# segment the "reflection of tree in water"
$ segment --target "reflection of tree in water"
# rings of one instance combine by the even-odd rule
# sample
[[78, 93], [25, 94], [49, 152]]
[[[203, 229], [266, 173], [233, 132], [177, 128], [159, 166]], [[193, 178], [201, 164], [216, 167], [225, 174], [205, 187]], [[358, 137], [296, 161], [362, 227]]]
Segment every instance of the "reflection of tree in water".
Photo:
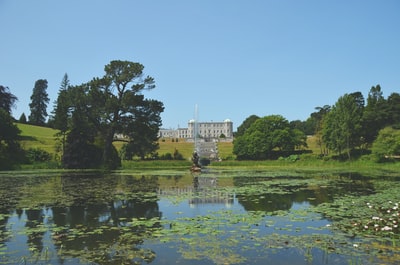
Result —
[[23, 211], [19, 209], [15, 210], [18, 203], [22, 196], [21, 195], [22, 187], [27, 184], [29, 178], [25, 177], [17, 177], [13, 176], [9, 177], [2, 175], [0, 183], [0, 244], [0, 249], [9, 238], [9, 232], [7, 229], [7, 225], [9, 220], [9, 216], [15, 211], [19, 217], [22, 215]]
[[290, 177], [289, 182], [280, 181], [275, 178], [262, 177], [258, 178], [238, 177], [234, 179], [234, 185], [240, 187], [247, 186], [254, 187], [254, 191], [259, 187], [263, 187], [262, 182], [271, 182], [270, 186], [271, 191], [260, 189], [259, 193], [250, 192], [249, 194], [243, 193], [236, 195], [239, 203], [248, 211], [262, 211], [271, 212], [281, 210], [288, 210], [292, 207], [294, 203], [302, 203], [306, 202], [315, 206], [325, 202], [332, 202], [335, 197], [342, 196], [349, 194], [354, 194], [361, 195], [373, 190], [373, 184], [363, 178], [359, 179], [349, 178], [348, 176], [344, 177], [339, 177], [335, 179], [330, 178], [324, 185], [309, 184], [307, 179], [301, 180], [295, 184], [290, 184], [290, 179], [296, 180]]
[[62, 188], [62, 192], [73, 199], [73, 205], [82, 205], [95, 204], [101, 201], [107, 201], [113, 198], [115, 191], [118, 179], [112, 176], [103, 176], [98, 174], [94, 174], [90, 175], [88, 174], [86, 175], [65, 175], [61, 176]]
[[[140, 251], [143, 260], [146, 255], [139, 246], [147, 235], [149, 229], [161, 224], [156, 224], [152, 227], [145, 227], [131, 226], [130, 223], [134, 218], [141, 219], [161, 218], [156, 191], [158, 186], [157, 178], [124, 176], [105, 182], [101, 182], [96, 178], [84, 179], [80, 188], [85, 194], [79, 194], [71, 207], [52, 207], [54, 225], [62, 229], [53, 235], [56, 246], [65, 254], [78, 257], [84, 257], [92, 262], [101, 260], [101, 264], [130, 264], [128, 257], [135, 253]], [[70, 190], [77, 187], [76, 182], [80, 182], [75, 178], [66, 178], [63, 183], [63, 190], [69, 194], [76, 194], [76, 191]], [[111, 183], [106, 192], [97, 190]], [[103, 196], [92, 195], [89, 191], [93, 192], [97, 191]], [[150, 260], [154, 253], [146, 259]], [[130, 251], [131, 255], [124, 254]]]
[[6, 224], [7, 226], [8, 220], [8, 215], [9, 211], [8, 209], [0, 208], [0, 215], [2, 215], [2, 218], [0, 218], [0, 248], [2, 248], [4, 243], [6, 242], [8, 238]]
[[44, 225], [43, 224], [44, 217], [43, 212], [42, 210], [34, 209], [26, 209], [25, 212], [27, 219], [25, 226], [28, 228], [28, 232], [27, 237], [28, 235], [27, 243], [30, 248], [34, 248], [38, 253], [41, 253], [43, 249], [43, 237], [45, 233], [42, 229], [36, 229], [39, 228]]
[[21, 195], [22, 187], [28, 182], [26, 177], [9, 177], [3, 176], [1, 177], [0, 186], [0, 209], [2, 209], [2, 213], [11, 212], [12, 212], [15, 207], [18, 203], [18, 202], [21, 197]]
[[[296, 192], [299, 194], [270, 194], [264, 193], [257, 195], [237, 195], [238, 202], [248, 211], [259, 211], [272, 212], [280, 210], [289, 210], [292, 206], [295, 200], [298, 195], [302, 195], [306, 192]], [[302, 199], [301, 202], [305, 202]]]

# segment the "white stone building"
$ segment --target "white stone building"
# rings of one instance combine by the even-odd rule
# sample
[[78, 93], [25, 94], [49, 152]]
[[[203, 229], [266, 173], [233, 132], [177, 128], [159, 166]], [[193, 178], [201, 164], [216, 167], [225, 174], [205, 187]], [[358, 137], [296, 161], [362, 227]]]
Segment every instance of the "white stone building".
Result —
[[212, 140], [220, 140], [233, 141], [233, 121], [227, 119], [222, 122], [195, 122], [195, 120], [189, 120], [187, 128], [169, 129], [160, 129], [159, 134], [159, 138], [183, 138], [189, 141], [194, 139], [196, 135], [199, 139]]

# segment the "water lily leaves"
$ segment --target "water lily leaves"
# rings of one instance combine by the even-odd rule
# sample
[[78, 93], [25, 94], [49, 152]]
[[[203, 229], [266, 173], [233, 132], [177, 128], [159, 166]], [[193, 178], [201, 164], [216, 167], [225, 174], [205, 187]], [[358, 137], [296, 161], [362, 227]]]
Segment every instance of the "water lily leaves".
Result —
[[[213, 175], [199, 176], [196, 186], [192, 176], [180, 175], [169, 176], [164, 172], [158, 175], [144, 175], [76, 176], [24, 177], [22, 182], [0, 183], [0, 204], [5, 210], [0, 216], [0, 253], [4, 258], [0, 262], [17, 263], [57, 264], [60, 259], [70, 263], [131, 264], [157, 263], [157, 258], [174, 257], [173, 262], [187, 263], [191, 260], [213, 264], [274, 263], [275, 258], [303, 258], [310, 263], [324, 256], [324, 264], [364, 264], [381, 263], [396, 264], [400, 254], [399, 221], [400, 185], [393, 181], [379, 181], [339, 177], [298, 176], [294, 177], [268, 176], [263, 171], [249, 172], [225, 174], [220, 178]], [[24, 250], [13, 248], [17, 243], [23, 245]]]

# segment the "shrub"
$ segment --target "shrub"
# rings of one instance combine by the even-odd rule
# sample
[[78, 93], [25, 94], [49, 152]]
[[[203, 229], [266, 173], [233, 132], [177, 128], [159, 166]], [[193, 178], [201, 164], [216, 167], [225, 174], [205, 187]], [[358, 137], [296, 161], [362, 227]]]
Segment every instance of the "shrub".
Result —
[[383, 161], [391, 160], [400, 154], [400, 130], [394, 129], [392, 127], [383, 128], [379, 133], [377, 138], [374, 142], [372, 148], [372, 153], [375, 155], [378, 162], [385, 162]]
[[159, 156], [160, 161], [161, 160], [173, 160], [173, 157], [171, 153], [166, 153]]
[[46, 162], [51, 160], [52, 158], [51, 154], [46, 151], [39, 148], [29, 148], [26, 153], [26, 155], [30, 163], [39, 162]]

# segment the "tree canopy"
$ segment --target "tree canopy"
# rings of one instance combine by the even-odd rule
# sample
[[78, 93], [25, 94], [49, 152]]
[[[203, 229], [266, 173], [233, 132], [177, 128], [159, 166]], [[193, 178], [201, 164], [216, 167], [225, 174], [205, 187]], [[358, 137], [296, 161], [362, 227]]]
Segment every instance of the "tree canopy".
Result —
[[235, 138], [233, 151], [236, 155], [238, 159], [264, 159], [273, 157], [273, 153], [277, 151], [282, 153], [285, 152], [289, 153], [295, 150], [295, 148], [300, 148], [306, 146], [306, 138], [305, 134], [297, 129], [293, 129], [285, 118], [279, 115], [271, 115], [255, 120], [244, 133], [244, 134]]
[[327, 115], [324, 126], [323, 138], [327, 145], [330, 149], [336, 151], [340, 154], [346, 150], [349, 159], [351, 155], [351, 151], [355, 146], [359, 146], [361, 138], [361, 123], [363, 107], [363, 98], [361, 93], [355, 93], [351, 94], [346, 94], [338, 99], [338, 100]]
[[[130, 157], [137, 155], [143, 158], [148, 154], [153, 153], [158, 147], [156, 140], [161, 121], [160, 115], [164, 108], [162, 102], [145, 98], [142, 92], [156, 88], [153, 77], [143, 75], [144, 66], [139, 63], [127, 61], [112, 61], [104, 67], [105, 73], [104, 77], [94, 79], [79, 86], [70, 86], [66, 89], [61, 89], [57, 101], [55, 109], [55, 124], [59, 129], [68, 131], [67, 136], [63, 162], [66, 167], [87, 167], [86, 162], [78, 157], [83, 156], [90, 156], [90, 152], [97, 153], [93, 158], [99, 161], [89, 166], [101, 165], [107, 168], [117, 168], [120, 164], [120, 159], [113, 145], [114, 141], [119, 139], [115, 135], [123, 135], [124, 140], [128, 142], [125, 148]], [[77, 155], [80, 145], [86, 145], [89, 153]]]
[[242, 136], [245, 132], [256, 120], [260, 118], [259, 116], [255, 115], [251, 115], [243, 121], [243, 122], [239, 127], [238, 125], [237, 131], [235, 136], [238, 137], [238, 136]]

